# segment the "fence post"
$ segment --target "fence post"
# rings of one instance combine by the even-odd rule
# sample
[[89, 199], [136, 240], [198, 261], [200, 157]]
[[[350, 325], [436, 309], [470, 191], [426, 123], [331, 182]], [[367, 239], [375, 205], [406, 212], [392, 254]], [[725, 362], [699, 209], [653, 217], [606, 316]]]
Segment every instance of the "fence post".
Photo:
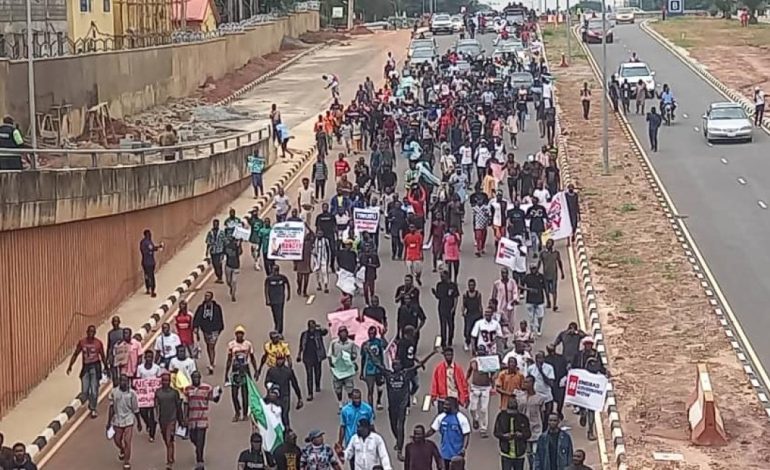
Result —
[[147, 164], [146, 163], [146, 158], [145, 151], [140, 151], [140, 163], [143, 165]]
[[92, 152], [91, 154], [92, 160], [92, 167], [94, 168], [98, 167], [97, 160], [97, 154], [96, 152]]

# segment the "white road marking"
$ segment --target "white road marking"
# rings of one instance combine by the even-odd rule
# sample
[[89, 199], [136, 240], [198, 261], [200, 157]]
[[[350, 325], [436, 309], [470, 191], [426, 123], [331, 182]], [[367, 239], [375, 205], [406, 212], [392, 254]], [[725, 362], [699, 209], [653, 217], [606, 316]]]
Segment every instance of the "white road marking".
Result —
[[315, 294], [311, 294], [307, 299], [306, 301], [306, 305], [311, 305], [316, 297]]
[[695, 126], [693, 128], [695, 132], [699, 132], [699, 127]]
[[759, 207], [761, 207], [763, 209], [767, 209], [768, 207], [766, 203], [764, 201], [760, 200], [758, 202]]
[[726, 165], [728, 164], [728, 162], [726, 158], [721, 158], [721, 162]]
[[688, 114], [684, 114], [684, 112], [682, 115], [684, 119], [688, 119], [689, 115]]
[[710, 142], [709, 142], [706, 144], [710, 147], [713, 147], [713, 144]]
[[747, 183], [747, 182], [744, 178], [740, 177], [737, 178], [738, 183], [742, 185], [746, 185]]

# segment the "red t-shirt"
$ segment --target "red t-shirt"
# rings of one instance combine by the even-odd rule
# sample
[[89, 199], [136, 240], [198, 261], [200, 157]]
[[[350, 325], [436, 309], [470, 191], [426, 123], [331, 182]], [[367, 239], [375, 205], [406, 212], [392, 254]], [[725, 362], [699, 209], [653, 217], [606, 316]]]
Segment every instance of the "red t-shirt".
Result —
[[404, 236], [403, 240], [405, 247], [405, 260], [410, 261], [415, 261], [422, 260], [422, 253], [423, 237], [420, 232], [416, 232], [412, 233], [408, 233]]
[[84, 365], [88, 365], [98, 363], [101, 361], [100, 356], [100, 351], [103, 356], [104, 352], [103, 342], [96, 338], [89, 340], [84, 338], [79, 341], [79, 345], [82, 355], [82, 361]]
[[187, 312], [183, 313], [179, 312], [175, 318], [176, 330], [182, 344], [186, 346], [193, 344], [193, 317]]
[[347, 174], [350, 170], [349, 164], [344, 160], [337, 160], [334, 164], [335, 172], [335, 176], [338, 177], [342, 176], [343, 174]]

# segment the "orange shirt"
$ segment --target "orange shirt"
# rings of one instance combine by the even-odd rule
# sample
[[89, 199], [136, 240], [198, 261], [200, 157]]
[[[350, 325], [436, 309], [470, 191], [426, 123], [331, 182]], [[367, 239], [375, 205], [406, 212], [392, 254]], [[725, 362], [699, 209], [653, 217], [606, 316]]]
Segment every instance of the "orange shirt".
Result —
[[[499, 388], [513, 396], [515, 391], [522, 389], [524, 382], [524, 376], [518, 371], [514, 374], [512, 374], [506, 370], [504, 370], [499, 373], [495, 383], [496, 388]], [[506, 410], [509, 398], [509, 396], [507, 395], [500, 394], [500, 402], [501, 410]]]
[[422, 260], [422, 253], [423, 237], [421, 233], [417, 231], [413, 233], [407, 233], [403, 238], [405, 249], [405, 260], [410, 261], [417, 261]]
[[328, 134], [332, 134], [334, 130], [334, 120], [333, 116], [329, 115], [323, 118], [324, 131]]

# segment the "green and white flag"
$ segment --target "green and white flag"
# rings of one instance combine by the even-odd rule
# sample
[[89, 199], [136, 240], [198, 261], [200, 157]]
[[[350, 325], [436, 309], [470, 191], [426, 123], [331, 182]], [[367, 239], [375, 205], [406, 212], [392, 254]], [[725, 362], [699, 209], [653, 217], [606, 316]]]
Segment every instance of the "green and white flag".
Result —
[[259, 391], [255, 382], [251, 376], [246, 375], [249, 403], [249, 413], [253, 423], [257, 428], [263, 439], [263, 448], [271, 452], [283, 443], [284, 437], [284, 428], [281, 419], [267, 409], [267, 405]]

